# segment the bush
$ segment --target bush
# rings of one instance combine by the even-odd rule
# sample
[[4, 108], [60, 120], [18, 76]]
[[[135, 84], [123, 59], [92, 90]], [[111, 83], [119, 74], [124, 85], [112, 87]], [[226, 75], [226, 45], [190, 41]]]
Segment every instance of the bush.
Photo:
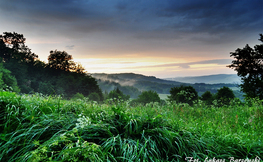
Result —
[[77, 93], [71, 98], [74, 100], [80, 99], [84, 99], [85, 98], [83, 94], [79, 93]]
[[158, 94], [156, 93], [158, 92], [153, 91], [149, 90], [151, 91], [143, 91], [138, 97], [135, 101], [139, 103], [146, 104], [146, 103], [155, 102], [161, 102], [161, 100]]
[[170, 92], [171, 96], [170, 94], [169, 98], [171, 101], [175, 101], [179, 103], [188, 103], [189, 105], [193, 105], [193, 102], [197, 100], [198, 100], [198, 94], [196, 90], [191, 86], [185, 86], [181, 85], [180, 87], [175, 87], [171, 88]]
[[214, 96], [213, 95], [210, 91], [206, 91], [201, 97], [201, 100], [207, 105], [212, 105], [213, 103]]
[[[16, 78], [12, 76], [10, 71], [4, 68], [2, 63], [0, 61], [0, 90], [5, 90], [17, 92], [20, 92], [20, 90], [17, 84], [17, 82]], [[0, 59], [1, 61], [1, 57]]]
[[219, 106], [225, 105], [229, 105], [231, 100], [232, 100], [236, 97], [235, 96], [233, 92], [230, 88], [223, 86], [225, 87], [220, 88], [217, 93], [216, 96], [216, 98], [219, 104]]
[[99, 94], [98, 94], [94, 92], [92, 93], [87, 97], [90, 99], [90, 100], [99, 102], [101, 100]]
[[130, 96], [128, 95], [124, 95], [123, 92], [120, 91], [119, 88], [117, 88], [113, 90], [109, 93], [108, 98], [110, 99], [117, 100], [121, 100], [119, 99], [125, 100], [123, 101], [129, 100]]
[[41, 93], [50, 95], [55, 93], [55, 91], [53, 85], [49, 82], [40, 82], [39, 85], [39, 92]]

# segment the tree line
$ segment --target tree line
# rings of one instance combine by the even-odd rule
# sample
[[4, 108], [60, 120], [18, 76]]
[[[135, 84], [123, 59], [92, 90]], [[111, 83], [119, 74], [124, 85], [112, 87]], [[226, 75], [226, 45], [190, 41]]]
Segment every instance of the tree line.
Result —
[[[263, 39], [263, 35], [260, 33], [260, 40], [261, 44], [254, 46], [254, 49], [247, 45], [242, 49], [238, 48], [235, 52], [230, 52], [230, 57], [234, 57], [232, 64], [227, 66], [228, 67], [233, 69], [237, 71], [237, 75], [241, 77], [242, 82], [239, 86], [244, 94], [245, 92], [245, 99], [254, 98], [261, 100], [263, 100]], [[231, 89], [225, 86], [221, 88], [216, 90], [214, 94], [209, 91], [204, 92], [201, 97], [198, 97], [198, 94], [195, 88], [192, 86], [181, 85], [180, 87], [174, 87], [170, 89], [170, 93], [169, 100], [171, 101], [175, 101], [179, 103], [186, 103], [192, 105], [200, 100], [201, 100], [207, 105], [212, 105], [219, 106], [229, 105], [231, 101], [235, 100], [235, 95]], [[144, 104], [150, 102], [161, 102], [160, 98], [156, 92], [150, 90], [144, 92], [140, 95], [138, 97], [135, 101]]]
[[[95, 101], [102, 101], [105, 99], [120, 100], [129, 100], [130, 96], [123, 93], [122, 91], [130, 91], [135, 92], [134, 96], [139, 96], [132, 102], [145, 104], [149, 102], [162, 102], [156, 91], [148, 90], [150, 91], [139, 92], [136, 88], [135, 90], [130, 87], [123, 87], [119, 86], [108, 93], [106, 92], [103, 94], [96, 80], [90, 75], [86, 73], [82, 65], [74, 62], [73, 57], [64, 51], [51, 50], [48, 59], [48, 63], [43, 62], [38, 59], [38, 55], [32, 52], [25, 44], [26, 40], [22, 34], [5, 32], [0, 37], [0, 66], [0, 89], [9, 90], [22, 93], [33, 93], [37, 92], [49, 95], [62, 95], [66, 98], [79, 98], [88, 97]], [[241, 91], [245, 93], [245, 98], [256, 98], [263, 99], [263, 44], [255, 45], [254, 49], [247, 45], [242, 49], [238, 49], [234, 52], [229, 53], [234, 59], [228, 67], [233, 68], [242, 79], [242, 84], [240, 84]], [[195, 84], [192, 86], [183, 85], [171, 88], [170, 89], [170, 93], [169, 100], [192, 105], [200, 99], [208, 105], [212, 105], [215, 100], [217, 101], [219, 105], [229, 104], [230, 102], [235, 96], [230, 88], [226, 87], [221, 88], [212, 93], [208, 90], [199, 97], [195, 88], [199, 84]], [[263, 42], [263, 36], [261, 33], [259, 41]]]
[[93, 93], [97, 93], [98, 98], [96, 100], [103, 101], [103, 95], [101, 90], [98, 85], [96, 80], [88, 74], [86, 73], [82, 65], [74, 62], [72, 56], [65, 51], [51, 50], [48, 59], [48, 63], [39, 60], [37, 55], [30, 50], [25, 44], [26, 38], [24, 38], [23, 34], [19, 34], [15, 32], [12, 33], [8, 32], [4, 32], [3, 35], [0, 35], [0, 53], [1, 61], [0, 66], [2, 67], [0, 73], [1, 87], [6, 89], [11, 86], [15, 92], [26, 93], [35, 93], [37, 92], [49, 95], [62, 95], [66, 98], [70, 98], [79, 93], [83, 94], [84, 96], [88, 96]]

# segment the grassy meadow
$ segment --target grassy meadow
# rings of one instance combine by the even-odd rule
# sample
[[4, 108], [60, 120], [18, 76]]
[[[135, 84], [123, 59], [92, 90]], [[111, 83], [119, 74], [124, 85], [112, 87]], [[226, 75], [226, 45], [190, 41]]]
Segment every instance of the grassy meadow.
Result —
[[32, 162], [45, 161], [143, 161], [185, 161], [191, 157], [200, 161], [214, 161], [217, 159], [226, 159], [226, 161], [242, 159], [263, 159], [263, 108], [262, 101], [254, 99], [241, 103], [235, 99], [229, 106], [217, 107], [208, 107], [200, 102], [195, 104], [191, 107], [186, 104], [179, 104], [167, 101], [165, 104], [151, 103], [145, 105], [131, 106], [128, 101], [115, 103], [110, 100], [104, 103], [98, 103], [90, 101], [86, 98], [85, 99], [65, 100], [58, 96], [44, 96], [40, 94], [28, 95], [20, 95], [10, 92], [1, 91], [0, 94], [0, 111], [1, 115], [0, 142], [0, 161], [17, 161], [21, 162], [26, 161]]

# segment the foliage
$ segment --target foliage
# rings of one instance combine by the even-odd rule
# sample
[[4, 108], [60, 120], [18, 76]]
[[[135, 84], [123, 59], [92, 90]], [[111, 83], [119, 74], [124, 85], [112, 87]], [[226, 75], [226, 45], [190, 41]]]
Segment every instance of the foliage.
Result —
[[229, 105], [231, 100], [232, 100], [236, 97], [235, 96], [233, 92], [230, 88], [226, 87], [222, 87], [224, 88], [220, 88], [217, 93], [216, 96], [217, 101], [221, 104], [219, 105]]
[[205, 161], [205, 159], [223, 159], [227, 160], [231, 157], [235, 159], [255, 159], [262, 160], [263, 150], [262, 136], [263, 126], [263, 113], [262, 100], [253, 99], [245, 102], [242, 106], [234, 102], [220, 109], [212, 106], [208, 108], [204, 105], [197, 103], [191, 107], [187, 104], [177, 104], [173, 102], [167, 102], [167, 104], [162, 106], [157, 103], [153, 103], [147, 104], [143, 107], [130, 107], [127, 101], [114, 104], [99, 104], [85, 100], [76, 100], [73, 102], [69, 100], [63, 100], [59, 97], [44, 96], [40, 94], [30, 95], [19, 95], [9, 92], [0, 92], [0, 105], [2, 117], [0, 127], [0, 161], [105, 161], [185, 161], [185, 157], [192, 157], [201, 161]]
[[38, 92], [45, 94], [50, 95], [55, 93], [54, 86], [49, 82], [39, 82], [39, 85]]
[[209, 91], [207, 91], [203, 94], [202, 95], [200, 99], [204, 102], [205, 102], [206, 105], [212, 105], [213, 103], [214, 98], [213, 94]]
[[171, 88], [182, 85], [185, 86], [191, 86], [197, 91], [199, 96], [200, 96], [207, 91], [209, 91], [214, 94], [215, 93], [217, 93], [217, 89], [221, 88], [225, 86], [230, 88], [235, 87], [234, 94], [241, 99], [243, 99], [242, 95], [244, 95], [240, 90], [236, 88], [238, 84], [227, 84], [223, 83], [213, 84], [197, 83], [193, 84], [183, 83], [183, 84], [175, 81], [171, 81], [163, 79], [159, 79], [151, 76], [146, 76], [138, 74], [131, 73], [109, 74], [100, 73], [92, 74], [92, 75], [98, 82], [99, 87], [100, 87], [104, 93], [105, 91], [109, 92], [118, 87], [125, 95], [129, 95], [133, 99], [137, 98], [140, 95], [141, 91], [148, 91], [150, 90], [155, 91], [159, 94], [169, 94], [171, 89]]
[[171, 96], [170, 94], [169, 98], [171, 101], [175, 101], [179, 103], [188, 103], [189, 105], [193, 105], [194, 101], [197, 101], [198, 99], [198, 95], [195, 89], [191, 86], [185, 86], [181, 85], [180, 87], [175, 87], [171, 88], [170, 92]]
[[0, 90], [6, 90], [15, 92], [19, 92], [20, 90], [17, 84], [17, 82], [16, 78], [11, 75], [11, 72], [3, 67], [3, 64], [0, 60]]
[[[37, 55], [33, 54], [29, 48], [25, 44], [25, 40], [26, 40], [22, 34], [5, 32], [4, 35], [0, 35], [0, 54], [3, 58], [3, 64], [4, 68], [10, 71], [13, 77], [10, 78], [7, 71], [0, 75], [7, 75], [3, 78], [5, 78], [9, 84], [14, 83], [11, 80], [17, 79], [17, 84], [22, 93], [30, 93], [39, 92], [44, 94], [61, 95], [67, 98], [71, 98], [75, 93], [80, 93], [87, 97], [90, 94], [94, 92], [98, 94], [101, 100], [103, 99], [102, 93], [98, 85], [96, 80], [88, 74], [84, 73], [84, 69], [81, 64], [78, 64], [72, 61], [71, 62], [72, 56], [67, 54], [65, 51], [61, 52], [56, 50], [51, 52], [49, 56], [49, 63], [47, 64], [37, 59], [36, 61]], [[18, 92], [18, 89], [12, 84], [14, 91]]]
[[94, 93], [92, 93], [88, 96], [89, 100], [93, 101], [97, 101], [98, 102], [102, 100], [101, 98], [100, 100], [100, 97], [98, 93], [92, 92]]
[[73, 59], [71, 55], [70, 56], [67, 52], [63, 51], [60, 51], [56, 50], [54, 51], [50, 51], [50, 55], [48, 57], [48, 66], [52, 68], [59, 69], [66, 71], [70, 71], [72, 66], [75, 63], [71, 61]]
[[143, 91], [138, 97], [135, 101], [139, 103], [146, 104], [146, 103], [155, 102], [161, 102], [161, 100], [158, 94], [156, 94], [158, 93], [153, 91], [149, 90], [151, 91]]
[[[6, 60], [10, 59], [10, 55], [11, 49], [8, 48], [8, 46], [7, 48], [5, 43], [0, 37], [0, 55], [1, 59]], [[0, 36], [1, 38], [1, 34]]]
[[119, 100], [125, 100], [123, 101], [129, 100], [130, 96], [128, 95], [124, 95], [122, 91], [120, 91], [118, 87], [117, 88], [109, 92], [108, 97], [108, 99]]
[[260, 35], [260, 39], [261, 43], [260, 45], [256, 45], [255, 44], [254, 49], [247, 45], [242, 49], [238, 48], [235, 52], [231, 52], [231, 57], [234, 57], [234, 60], [233, 60], [231, 65], [227, 67], [232, 68], [236, 71], [237, 71], [237, 75], [241, 77], [242, 81], [242, 84], [240, 85], [241, 89], [245, 94], [246, 92], [246, 97], [252, 98], [257, 97], [258, 97], [263, 100], [263, 43], [262, 45], [263, 40], [263, 36], [261, 33]]
[[35, 59], [39, 57], [36, 54], [32, 53], [30, 49], [25, 45], [26, 38], [24, 38], [23, 34], [19, 34], [15, 32], [11, 33], [12, 32], [4, 32], [4, 34], [2, 35], [0, 35], [0, 49], [2, 49], [4, 50], [0, 52], [0, 57], [2, 57], [5, 62], [7, 62], [12, 59], [15, 59], [20, 61], [21, 62], [25, 62], [30, 63], [34, 62]]
[[75, 100], [80, 99], [81, 99], [81, 100], [85, 98], [85, 96], [84, 95], [80, 93], [77, 93], [74, 95], [73, 96], [71, 99]]
[[83, 66], [79, 63], [75, 63], [75, 62], [71, 60], [73, 59], [72, 55], [70, 55], [65, 51], [57, 51], [59, 50], [52, 51], [54, 50], [50, 51], [50, 55], [48, 57], [48, 64], [47, 66], [51, 67], [49, 68], [59, 69], [65, 71], [69, 71], [77, 73], [81, 73], [83, 74], [85, 70]]

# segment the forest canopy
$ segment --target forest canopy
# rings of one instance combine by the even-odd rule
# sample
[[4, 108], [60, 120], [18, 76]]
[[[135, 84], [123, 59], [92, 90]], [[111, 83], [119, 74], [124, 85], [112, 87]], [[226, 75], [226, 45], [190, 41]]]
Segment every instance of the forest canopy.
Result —
[[85, 96], [88, 96], [93, 93], [97, 93], [101, 100], [103, 100], [102, 92], [98, 85], [96, 80], [90, 75], [84, 72], [85, 70], [81, 64], [72, 61], [73, 57], [66, 52], [65, 51], [51, 50], [48, 59], [48, 63], [43, 62], [38, 59], [38, 55], [32, 53], [30, 48], [25, 45], [26, 38], [24, 38], [23, 34], [19, 34], [15, 32], [4, 32], [3, 35], [0, 35], [0, 56], [2, 59], [4, 68], [11, 72], [11, 75], [17, 80], [17, 84], [21, 91], [21, 93], [33, 93], [38, 92], [43, 94], [52, 95], [61, 95], [67, 98], [70, 98], [79, 92]]

